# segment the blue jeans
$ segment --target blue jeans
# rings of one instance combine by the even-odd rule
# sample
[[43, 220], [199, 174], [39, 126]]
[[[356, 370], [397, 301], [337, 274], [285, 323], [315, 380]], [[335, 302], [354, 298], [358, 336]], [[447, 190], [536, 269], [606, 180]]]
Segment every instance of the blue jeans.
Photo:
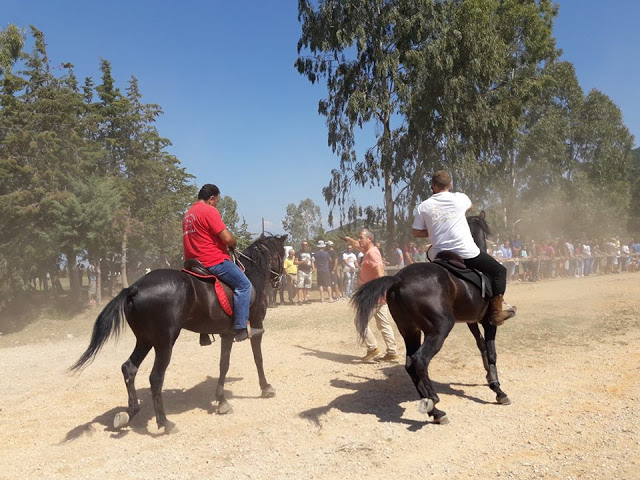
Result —
[[233, 297], [234, 301], [233, 305], [234, 329], [246, 329], [249, 317], [249, 313], [251, 293], [251, 283], [241, 269], [234, 263], [225, 259], [222, 263], [209, 267], [208, 270], [233, 290]]

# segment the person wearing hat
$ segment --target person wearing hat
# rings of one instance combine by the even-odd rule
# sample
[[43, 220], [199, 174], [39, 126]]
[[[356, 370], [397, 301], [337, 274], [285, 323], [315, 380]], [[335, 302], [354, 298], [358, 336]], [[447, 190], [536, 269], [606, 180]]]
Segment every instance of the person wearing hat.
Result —
[[329, 253], [326, 249], [325, 241], [319, 240], [316, 246], [317, 250], [314, 255], [314, 261], [317, 274], [317, 283], [320, 293], [320, 299], [321, 303], [324, 303], [324, 289], [327, 289], [329, 298], [328, 301], [333, 303], [331, 283], [331, 257]]

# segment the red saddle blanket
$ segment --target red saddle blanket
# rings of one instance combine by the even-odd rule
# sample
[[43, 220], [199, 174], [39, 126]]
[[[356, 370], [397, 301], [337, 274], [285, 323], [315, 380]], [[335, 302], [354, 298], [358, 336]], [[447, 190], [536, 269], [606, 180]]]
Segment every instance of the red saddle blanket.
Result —
[[215, 290], [219, 301], [220, 305], [225, 313], [230, 316], [233, 316], [233, 309], [229, 300], [220, 281], [216, 276], [212, 275], [205, 275], [194, 272], [186, 269], [182, 269], [182, 271], [195, 277], [209, 282], [213, 281]]

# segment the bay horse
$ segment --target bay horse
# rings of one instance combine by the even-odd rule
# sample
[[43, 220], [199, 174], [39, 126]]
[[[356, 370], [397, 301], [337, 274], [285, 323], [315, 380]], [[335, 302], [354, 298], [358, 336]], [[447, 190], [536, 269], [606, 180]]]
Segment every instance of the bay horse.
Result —
[[[480, 289], [470, 283], [455, 276], [437, 263], [414, 263], [405, 267], [393, 276], [384, 276], [366, 283], [358, 289], [351, 301], [356, 310], [356, 325], [360, 338], [364, 339], [369, 320], [380, 299], [386, 298], [390, 312], [405, 343], [407, 356], [405, 368], [412, 379], [420, 397], [420, 411], [433, 417], [436, 424], [449, 423], [445, 412], [434, 407], [440, 400], [428, 375], [428, 367], [431, 360], [439, 351], [456, 322], [467, 323], [481, 353], [489, 387], [496, 393], [496, 401], [501, 404], [511, 404], [508, 396], [501, 390], [496, 365], [497, 358], [495, 344], [497, 328], [489, 322], [488, 315], [489, 298], [483, 298]], [[467, 218], [473, 238], [480, 249], [486, 252], [486, 238], [490, 231], [482, 211], [479, 216], [471, 216]], [[478, 324], [483, 325], [484, 337], [480, 331]]]
[[[108, 303], [96, 319], [89, 346], [69, 371], [78, 371], [94, 358], [109, 337], [118, 335], [126, 319], [136, 338], [135, 350], [121, 367], [128, 394], [128, 408], [114, 416], [114, 428], [122, 428], [139, 412], [140, 408], [134, 383], [138, 368], [151, 349], [155, 349], [155, 361], [149, 378], [157, 425], [167, 433], [176, 425], [166, 418], [162, 398], [162, 388], [166, 370], [170, 361], [173, 347], [182, 329], [204, 334], [221, 334], [220, 374], [214, 398], [218, 403], [216, 411], [220, 414], [231, 412], [231, 407], [224, 394], [224, 385], [228, 370], [233, 342], [232, 317], [224, 313], [215, 293], [213, 285], [182, 271], [167, 269], [153, 270], [121, 292]], [[262, 328], [267, 306], [267, 281], [278, 282], [283, 273], [284, 245], [287, 236], [262, 236], [241, 253], [246, 275], [255, 289], [255, 300], [250, 309], [249, 325], [253, 328]], [[275, 391], [265, 378], [261, 345], [262, 335], [250, 339], [263, 399], [275, 396]]]

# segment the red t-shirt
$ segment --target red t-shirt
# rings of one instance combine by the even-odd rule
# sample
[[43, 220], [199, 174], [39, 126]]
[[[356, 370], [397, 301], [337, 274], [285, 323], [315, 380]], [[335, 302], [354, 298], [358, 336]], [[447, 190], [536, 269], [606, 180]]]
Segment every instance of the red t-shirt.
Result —
[[226, 228], [220, 214], [216, 208], [201, 202], [196, 202], [186, 213], [183, 220], [183, 245], [185, 260], [190, 259], [194, 259], [198, 260], [206, 267], [208, 267], [222, 263], [225, 259], [230, 259], [227, 248], [218, 235], [222, 231]]

